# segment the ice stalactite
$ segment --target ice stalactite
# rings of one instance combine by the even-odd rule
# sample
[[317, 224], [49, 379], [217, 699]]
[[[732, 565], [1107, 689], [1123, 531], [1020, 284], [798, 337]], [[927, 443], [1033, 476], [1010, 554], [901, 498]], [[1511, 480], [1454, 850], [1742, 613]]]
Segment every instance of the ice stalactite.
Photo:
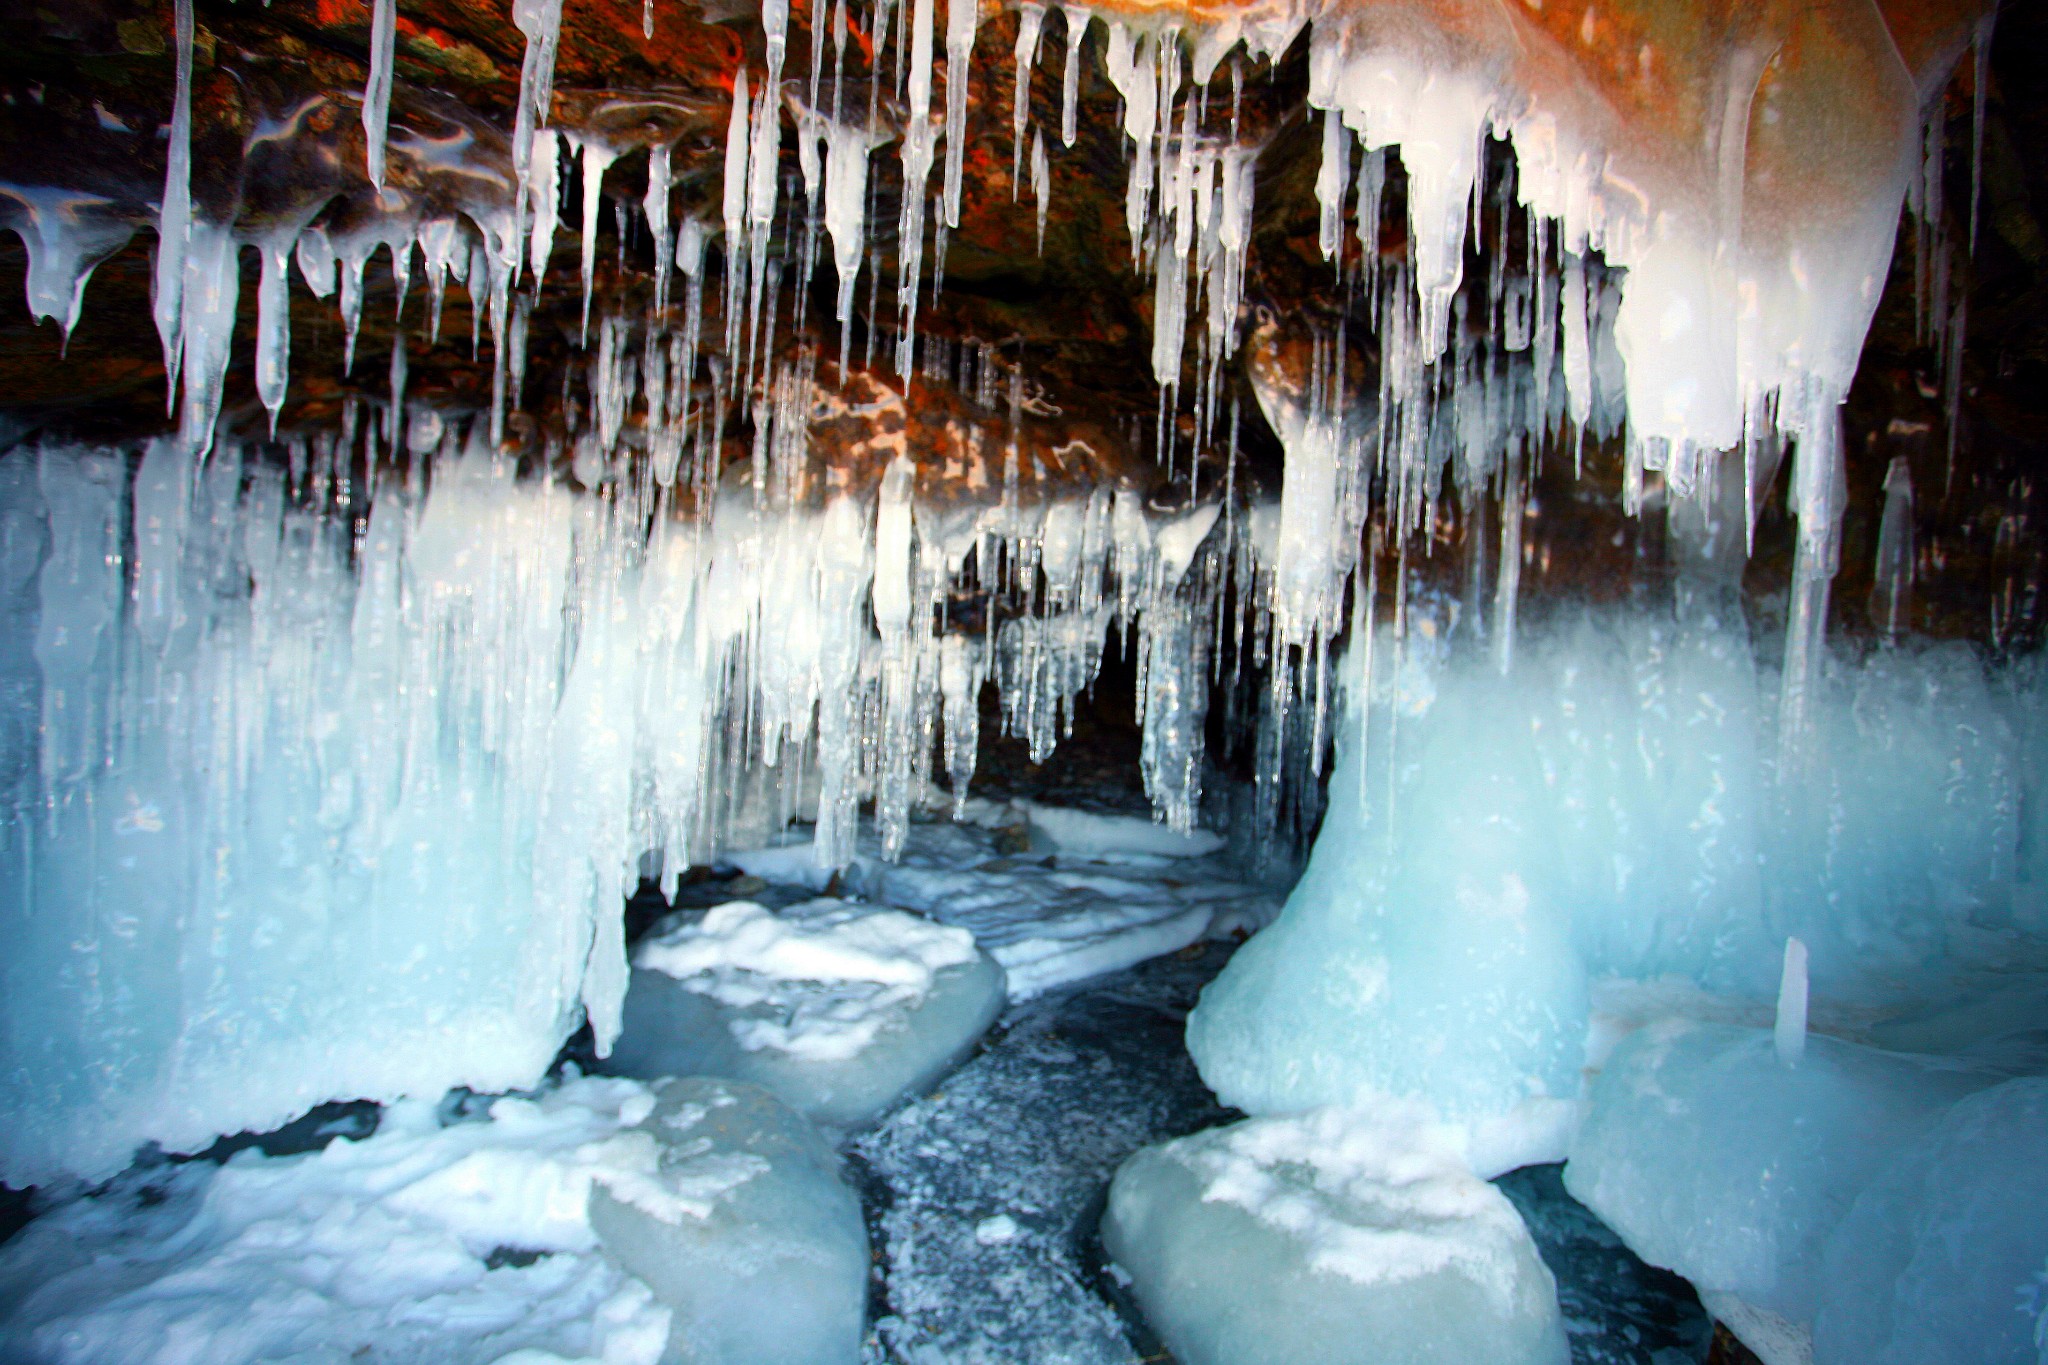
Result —
[[945, 124], [946, 156], [943, 185], [943, 222], [949, 230], [959, 226], [970, 92], [973, 46], [980, 20], [979, 0], [948, 0], [946, 37], [947, 71]]
[[906, 123], [902, 147], [903, 181], [899, 225], [898, 306], [901, 322], [894, 368], [907, 381], [915, 364], [917, 302], [921, 279], [925, 229], [926, 190], [934, 157], [933, 130], [930, 116], [933, 27], [932, 0], [904, 0], [912, 7], [907, 44], [908, 88]]
[[723, 313], [725, 321], [725, 351], [729, 356], [738, 353], [746, 274], [746, 258], [743, 254], [747, 219], [748, 175], [753, 109], [749, 94], [748, 71], [744, 61], [735, 73], [732, 102], [728, 118], [723, 169], [722, 219], [724, 228], [725, 290]]
[[658, 311], [666, 307], [675, 244], [669, 227], [669, 199], [672, 181], [671, 170], [672, 146], [664, 142], [649, 147], [648, 187], [644, 199], [644, 209], [655, 252], [654, 308]]
[[66, 190], [11, 186], [0, 190], [0, 229], [12, 229], [20, 238], [29, 258], [24, 286], [30, 315], [39, 320], [54, 320], [67, 341], [80, 316], [87, 282], [99, 264], [126, 245], [134, 233], [131, 226], [109, 210], [114, 206], [98, 196]]
[[1078, 134], [1078, 93], [1083, 44], [1092, 13], [1087, 7], [1066, 4], [1062, 6], [1066, 37], [1066, 49], [1062, 80], [1062, 114], [1061, 133], [1063, 146], [1072, 148]]
[[1051, 187], [1049, 165], [1042, 135], [1034, 129], [1031, 152], [1031, 181], [1036, 220], [1036, 247], [1039, 255], [1043, 257], [1045, 233], [1051, 198]]
[[375, 188], [383, 189], [386, 171], [386, 146], [395, 50], [396, 22], [396, 0], [373, 0], [369, 47], [368, 75], [362, 97], [362, 120], [365, 136], [366, 177]]
[[165, 182], [158, 215], [158, 246], [155, 265], [154, 316], [163, 349], [167, 384], [166, 407], [175, 407], [182, 354], [183, 290], [193, 214], [191, 191], [191, 91], [194, 24], [191, 0], [174, 0], [174, 27], [175, 95], [168, 133]]
[[1019, 11], [1019, 30], [1015, 48], [1016, 74], [1012, 100], [1013, 157], [1012, 176], [1012, 202], [1016, 202], [1020, 195], [1025, 151], [1031, 119], [1031, 84], [1046, 8], [1035, 0], [1025, 0]]
[[617, 150], [594, 138], [581, 141], [582, 214], [581, 219], [581, 275], [583, 290], [581, 321], [582, 336], [587, 342], [595, 267], [599, 211], [602, 201], [602, 185], [605, 172], [617, 157]]
[[525, 182], [536, 129], [547, 127], [552, 109], [554, 72], [564, 0], [514, 0], [513, 17], [526, 42], [515, 114], [511, 150], [515, 179]]

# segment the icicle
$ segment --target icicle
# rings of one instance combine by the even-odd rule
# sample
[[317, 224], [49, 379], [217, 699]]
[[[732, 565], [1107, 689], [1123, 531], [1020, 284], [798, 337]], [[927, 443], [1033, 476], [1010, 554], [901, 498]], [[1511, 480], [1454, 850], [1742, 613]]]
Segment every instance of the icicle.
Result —
[[444, 302], [446, 277], [459, 265], [466, 272], [467, 256], [461, 251], [464, 245], [457, 222], [452, 218], [434, 218], [422, 224], [418, 235], [419, 245], [425, 268], [429, 295], [429, 329], [430, 345], [438, 340]]
[[656, 274], [654, 305], [657, 312], [666, 307], [670, 272], [672, 267], [673, 242], [669, 227], [669, 203], [671, 146], [663, 142], [649, 149], [648, 189], [643, 203], [655, 252]]
[[900, 199], [898, 295], [903, 327], [898, 337], [896, 365], [899, 374], [908, 380], [915, 355], [916, 306], [920, 284], [924, 230], [925, 193], [933, 158], [933, 131], [930, 124], [931, 60], [933, 33], [932, 0], [909, 0], [912, 11], [908, 59], [909, 85], [906, 127], [902, 150], [904, 188]]
[[[749, 336], [749, 376], [762, 322], [762, 312], [767, 294], [768, 249], [773, 229], [780, 188], [779, 159], [781, 123], [779, 81], [774, 78], [779, 65], [771, 50], [771, 80], [758, 92], [754, 107], [748, 165], [748, 240], [751, 292], [749, 313], [753, 323]], [[770, 0], [781, 3], [786, 12], [786, 0]]]
[[655, 22], [654, 0], [643, 0], [642, 30], [644, 39], [650, 41], [654, 38]]
[[581, 144], [582, 165], [581, 275], [583, 288], [580, 338], [583, 344], [587, 344], [595, 262], [598, 217], [601, 204], [602, 185], [604, 173], [618, 154], [594, 139]]
[[526, 41], [512, 143], [514, 176], [523, 184], [526, 180], [536, 127], [546, 127], [552, 103], [552, 84], [564, 0], [513, 0], [513, 19]]
[[1781, 1064], [1789, 1068], [1797, 1067], [1803, 1059], [1808, 1025], [1809, 984], [1808, 977], [1808, 951], [1802, 939], [1788, 936], [1785, 946], [1773, 1039], [1776, 1054]]
[[553, 248], [554, 235], [559, 224], [559, 186], [561, 138], [553, 129], [543, 129], [534, 135], [526, 178], [524, 183], [528, 209], [532, 216], [528, 262], [538, 288], [544, 280]]
[[184, 407], [180, 436], [189, 451], [202, 457], [211, 449], [230, 352], [239, 288], [238, 251], [231, 229], [195, 219], [191, 226], [182, 295], [184, 300], [182, 335], [183, 347]]
[[946, 161], [944, 181], [943, 221], [949, 229], [958, 227], [961, 201], [972, 50], [979, 20], [979, 0], [949, 0], [946, 45], [948, 71], [946, 93]]
[[744, 61], [735, 74], [733, 100], [729, 115], [723, 172], [723, 207], [724, 247], [726, 259], [724, 312], [726, 328], [725, 349], [729, 355], [738, 352], [740, 303], [744, 295], [745, 266], [742, 252], [746, 224], [751, 105], [748, 88], [748, 73]]
[[1892, 458], [1883, 487], [1884, 503], [1875, 558], [1869, 610], [1872, 622], [1892, 641], [1909, 626], [1911, 593], [1915, 572], [1913, 493], [1908, 460], [1903, 455]]
[[1837, 567], [1844, 476], [1840, 435], [1839, 398], [1816, 380], [1807, 380], [1803, 393], [1784, 395], [1780, 421], [1796, 438], [1794, 466], [1788, 496], [1798, 522], [1779, 717], [1780, 776], [1787, 779], [1801, 769], [1813, 692], [1818, 683], [1831, 582]]
[[1315, 188], [1320, 209], [1319, 246], [1324, 260], [1330, 260], [1337, 254], [1341, 236], [1345, 196], [1350, 184], [1349, 155], [1351, 136], [1336, 108], [1325, 110], [1322, 143], [1322, 158]]
[[395, 0], [372, 0], [368, 75], [362, 98], [362, 119], [366, 141], [366, 169], [370, 183], [381, 191], [384, 184], [386, 169], [386, 143], [394, 58], [396, 9]]
[[1078, 93], [1082, 45], [1092, 14], [1090, 8], [1068, 4], [1062, 7], [1066, 28], [1066, 59], [1063, 74], [1062, 133], [1063, 146], [1071, 148], [1077, 137]]
[[1015, 47], [1016, 75], [1013, 91], [1013, 165], [1012, 186], [1014, 203], [1020, 194], [1024, 152], [1031, 115], [1031, 80], [1046, 8], [1035, 0], [1023, 0], [1019, 15], [1019, 30]]
[[191, 148], [191, 77], [194, 30], [192, 0], [175, 0], [175, 96], [168, 138], [165, 182], [158, 222], [159, 243], [155, 266], [154, 315], [164, 354], [167, 383], [167, 408], [175, 404], [182, 356], [183, 294], [186, 258], [191, 237], [192, 207], [190, 192]]
[[274, 439], [288, 381], [290, 325], [288, 276], [288, 238], [274, 236], [257, 244], [262, 268], [259, 283], [255, 378], [258, 395], [268, 412], [270, 433]]
[[1050, 199], [1050, 183], [1048, 159], [1040, 133], [1034, 129], [1032, 137], [1031, 166], [1032, 191], [1035, 203], [1037, 252], [1042, 259]]
[[1974, 254], [1978, 232], [1982, 176], [1982, 150], [1989, 76], [1990, 51], [1997, 15], [1997, 6], [1993, 5], [1979, 22], [1974, 36], [1973, 53], [1973, 103], [1971, 191], [1969, 225], [1969, 249]]
[[833, 123], [826, 126], [827, 143], [824, 223], [831, 241], [837, 281], [836, 315], [840, 325], [842, 379], [849, 348], [855, 286], [865, 249], [866, 208], [868, 185], [868, 161], [871, 149], [870, 134], [866, 128]]

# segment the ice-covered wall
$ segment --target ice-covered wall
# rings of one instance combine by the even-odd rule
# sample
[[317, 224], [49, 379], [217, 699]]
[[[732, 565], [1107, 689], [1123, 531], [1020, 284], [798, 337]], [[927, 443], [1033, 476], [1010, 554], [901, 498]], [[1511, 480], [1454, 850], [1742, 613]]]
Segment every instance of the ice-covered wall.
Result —
[[1478, 1165], [1560, 1158], [1586, 1056], [1593, 988], [1616, 977], [1659, 984], [1681, 1002], [1704, 991], [1770, 1007], [1789, 936], [1807, 944], [1816, 1011], [1875, 1013], [1939, 995], [1972, 969], [2048, 956], [2048, 851], [2039, 829], [2048, 770], [2048, 697], [2036, 666], [1989, 670], [1966, 645], [1897, 647], [1830, 657], [1813, 710], [1813, 744], [1794, 770], [1778, 770], [1774, 676], [1754, 663], [1747, 633], [1633, 609], [1563, 613], [1525, 636], [1506, 675], [1472, 651], [1447, 655], [1431, 633], [1378, 641], [1368, 704], [1358, 667], [1331, 781], [1331, 806], [1304, 876], [1280, 920], [1238, 954], [1190, 1018], [1189, 1041], [1204, 1077], [1225, 1101], [1253, 1113], [1286, 1112], [1389, 1095], [1423, 1099], [1472, 1128]]
[[[45, 445], [0, 457], [0, 674], [6, 682], [0, 764], [9, 818], [1, 829], [0, 1177], [12, 1183], [117, 1169], [144, 1140], [188, 1150], [223, 1132], [276, 1126], [324, 1099], [515, 1087], [533, 1082], [586, 1014], [604, 1047], [615, 1033], [625, 976], [620, 907], [644, 852], [665, 850], [672, 873], [740, 829], [765, 833], [795, 813], [818, 819], [817, 857], [836, 864], [849, 856], [858, 802], [871, 798], [888, 841], [927, 791], [939, 715], [966, 732], [985, 675], [1009, 688], [1010, 724], [1049, 752], [1115, 621], [1139, 632], [1157, 687], [1143, 717], [1162, 807], [1187, 822], [1200, 798], [1200, 699], [1174, 696], [1166, 679], [1205, 676], [1207, 636], [1174, 601], [1218, 516], [1151, 518], [1126, 495], [1011, 509], [999, 525], [915, 505], [907, 460], [876, 489], [796, 505], [732, 480], [706, 522], [654, 517], [630, 493], [604, 499], [519, 473], [477, 420], [404, 468], [365, 475], [354, 450], [323, 439], [293, 465], [225, 441], [197, 468], [175, 438], [132, 452]], [[940, 608], [978, 542], [989, 564], [1031, 552], [1066, 594], [987, 639], [937, 634]]]

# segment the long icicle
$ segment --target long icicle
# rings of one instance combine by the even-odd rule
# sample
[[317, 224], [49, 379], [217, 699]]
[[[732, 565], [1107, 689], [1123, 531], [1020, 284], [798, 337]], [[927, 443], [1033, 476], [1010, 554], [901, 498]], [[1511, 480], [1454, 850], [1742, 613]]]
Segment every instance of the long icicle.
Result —
[[373, 0], [368, 75], [362, 98], [362, 120], [365, 132], [367, 173], [371, 184], [381, 190], [385, 179], [389, 105], [392, 87], [395, 39], [396, 0]]
[[156, 261], [154, 315], [162, 344], [167, 378], [166, 412], [175, 410], [182, 348], [183, 287], [191, 221], [190, 167], [191, 163], [191, 84], [194, 31], [192, 0], [175, 0], [175, 36], [176, 86], [168, 139], [165, 185], [159, 212], [159, 243]]

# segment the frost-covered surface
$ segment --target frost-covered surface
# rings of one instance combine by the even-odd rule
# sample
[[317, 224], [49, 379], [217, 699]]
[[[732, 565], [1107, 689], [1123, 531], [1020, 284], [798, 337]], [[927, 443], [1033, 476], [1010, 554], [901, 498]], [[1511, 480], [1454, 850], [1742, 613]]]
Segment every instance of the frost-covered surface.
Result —
[[1564, 1365], [1569, 1357], [1552, 1277], [1510, 1200], [1467, 1168], [1459, 1134], [1410, 1109], [1369, 1114], [1328, 1109], [1290, 1118], [1252, 1119], [1144, 1150], [1123, 1165], [1112, 1187], [1103, 1229], [1104, 1247], [1129, 1276], [1150, 1323], [1187, 1365], [1251, 1365], [1255, 1362], [1499, 1362], [1503, 1365]]
[[1769, 1008], [1779, 992], [1788, 934], [1806, 944], [1813, 1018], [1871, 1020], [1920, 1008], [2044, 954], [2040, 855], [2041, 687], [2032, 668], [1992, 674], [1963, 646], [1902, 648], [1830, 663], [1802, 766], [1779, 773], [1771, 679], [1740, 634], [1629, 612], [1566, 616], [1522, 643], [1506, 676], [1484, 658], [1450, 657], [1424, 632], [1379, 641], [1370, 705], [1351, 709], [1332, 780], [1332, 806], [1308, 868], [1281, 919], [1240, 953], [1191, 1020], [1189, 1046], [1224, 1099], [1258, 1113], [1391, 1096], [1421, 1099], [1471, 1129], [1475, 1163], [1494, 1169], [1562, 1156], [1585, 1061], [1593, 986], [1610, 978], [1686, 983], [1693, 992]]
[[[646, 1199], [663, 1173], [654, 1137], [634, 1128], [655, 1106], [648, 1089], [629, 1080], [588, 1079], [489, 1104], [486, 1114], [444, 1123], [433, 1103], [390, 1106], [373, 1137], [335, 1141], [318, 1152], [276, 1159], [246, 1150], [219, 1167], [205, 1162], [137, 1167], [106, 1187], [46, 1212], [0, 1250], [0, 1355], [21, 1360], [179, 1365], [362, 1357], [399, 1362], [491, 1364], [523, 1350], [522, 1365], [568, 1360], [650, 1365], [661, 1355], [671, 1314], [601, 1252], [587, 1214], [591, 1190], [600, 1184]], [[703, 1217], [757, 1172], [709, 1162], [665, 1188], [679, 1217]]]
[[752, 902], [730, 902], [660, 927], [636, 949], [620, 1038], [605, 1067], [629, 1076], [730, 1076], [764, 1085], [805, 1115], [848, 1128], [867, 1122], [906, 1093], [930, 1084], [968, 1051], [1001, 1010], [1005, 1000], [1002, 969], [975, 948], [971, 934], [900, 911], [826, 898], [771, 911]]
[[[1041, 807], [993, 807], [984, 803], [973, 808], [971, 822], [913, 824], [898, 862], [887, 862], [870, 841], [840, 875], [844, 887], [883, 904], [911, 908], [941, 923], [968, 929], [979, 946], [1003, 965], [1012, 999], [1021, 999], [1187, 947], [1205, 937], [1258, 929], [1276, 914], [1276, 897], [1265, 888], [1244, 884], [1213, 853], [1221, 841], [1201, 831], [1184, 836], [1141, 819]], [[726, 861], [769, 880], [804, 880], [821, 889], [830, 878], [816, 869], [808, 843], [728, 854]], [[1028, 823], [1031, 839], [1028, 849], [1012, 837]]]
[[637, 1180], [606, 1182], [590, 1195], [589, 1220], [610, 1256], [646, 1283], [674, 1315], [665, 1359], [708, 1365], [853, 1365], [859, 1358], [869, 1270], [869, 1244], [858, 1201], [842, 1179], [839, 1160], [813, 1127], [763, 1089], [708, 1077], [657, 1082], [652, 1110], [641, 1117], [635, 1133], [659, 1148], [657, 1169]]

